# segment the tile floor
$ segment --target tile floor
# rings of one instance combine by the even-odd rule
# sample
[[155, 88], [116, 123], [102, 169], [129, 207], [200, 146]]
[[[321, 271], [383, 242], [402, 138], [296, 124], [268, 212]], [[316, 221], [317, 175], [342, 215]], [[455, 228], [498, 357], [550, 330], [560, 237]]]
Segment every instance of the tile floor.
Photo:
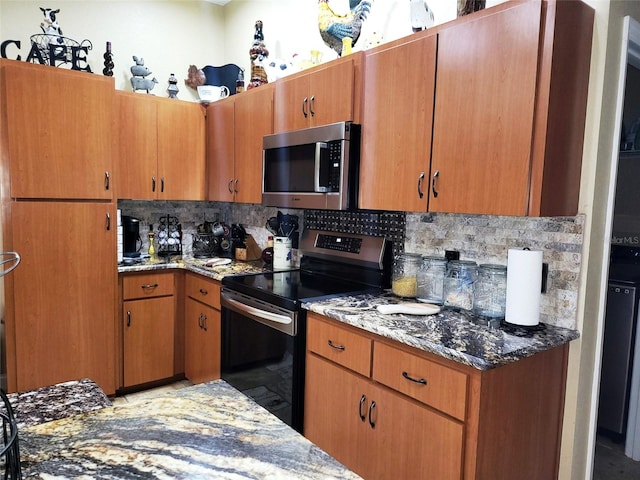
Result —
[[184, 380], [159, 387], [141, 391], [117, 397], [111, 399], [113, 404], [117, 405], [134, 402], [139, 400], [146, 399], [161, 395], [171, 391], [180, 389], [192, 385], [191, 381], [185, 380]]
[[598, 435], [596, 442], [596, 451], [593, 475], [593, 480], [636, 480], [640, 479], [640, 461], [635, 461], [624, 455], [624, 442], [615, 442], [603, 435]]

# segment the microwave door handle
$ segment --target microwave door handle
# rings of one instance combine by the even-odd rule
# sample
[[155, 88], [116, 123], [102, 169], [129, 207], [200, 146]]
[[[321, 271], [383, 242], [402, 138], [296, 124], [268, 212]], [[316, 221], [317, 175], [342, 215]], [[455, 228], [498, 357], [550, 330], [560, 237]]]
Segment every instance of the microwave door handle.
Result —
[[328, 191], [328, 186], [320, 187], [320, 178], [321, 156], [322, 150], [327, 148], [327, 142], [316, 142], [315, 155], [314, 185], [314, 192], [324, 192]]

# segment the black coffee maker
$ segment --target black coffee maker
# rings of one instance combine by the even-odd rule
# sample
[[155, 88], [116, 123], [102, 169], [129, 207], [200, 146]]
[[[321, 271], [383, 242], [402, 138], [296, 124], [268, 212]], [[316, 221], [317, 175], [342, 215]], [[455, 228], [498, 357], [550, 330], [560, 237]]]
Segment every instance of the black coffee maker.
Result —
[[123, 257], [136, 257], [140, 256], [140, 249], [142, 244], [139, 232], [140, 232], [140, 220], [134, 217], [128, 216], [122, 216], [123, 238]]

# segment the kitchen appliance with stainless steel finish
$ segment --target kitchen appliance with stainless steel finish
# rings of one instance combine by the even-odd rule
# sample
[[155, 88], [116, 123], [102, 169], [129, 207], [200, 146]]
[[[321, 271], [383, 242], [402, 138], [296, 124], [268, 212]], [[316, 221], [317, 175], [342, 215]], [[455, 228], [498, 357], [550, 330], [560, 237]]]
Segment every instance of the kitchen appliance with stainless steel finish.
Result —
[[340, 122], [332, 124], [263, 136], [263, 176], [262, 205], [268, 206], [336, 210], [352, 210], [357, 208], [359, 177], [360, 145], [360, 125], [349, 122]]
[[305, 229], [300, 240], [301, 262], [300, 269], [281, 271], [271, 271], [257, 274], [225, 277], [222, 281], [221, 303], [222, 307], [222, 378], [229, 383], [255, 400], [297, 430], [302, 432], [304, 404], [304, 364], [306, 340], [306, 311], [300, 307], [305, 300], [370, 291], [379, 292], [390, 286], [392, 251], [390, 242], [384, 238]]

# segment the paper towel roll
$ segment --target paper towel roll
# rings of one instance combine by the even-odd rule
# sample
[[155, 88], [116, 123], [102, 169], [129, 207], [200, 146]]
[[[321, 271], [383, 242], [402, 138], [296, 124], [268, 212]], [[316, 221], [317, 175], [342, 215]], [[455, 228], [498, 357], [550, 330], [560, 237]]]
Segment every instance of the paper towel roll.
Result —
[[505, 321], [512, 324], [526, 326], [534, 326], [539, 324], [542, 278], [542, 251], [538, 251], [515, 249], [509, 249], [508, 254]]

